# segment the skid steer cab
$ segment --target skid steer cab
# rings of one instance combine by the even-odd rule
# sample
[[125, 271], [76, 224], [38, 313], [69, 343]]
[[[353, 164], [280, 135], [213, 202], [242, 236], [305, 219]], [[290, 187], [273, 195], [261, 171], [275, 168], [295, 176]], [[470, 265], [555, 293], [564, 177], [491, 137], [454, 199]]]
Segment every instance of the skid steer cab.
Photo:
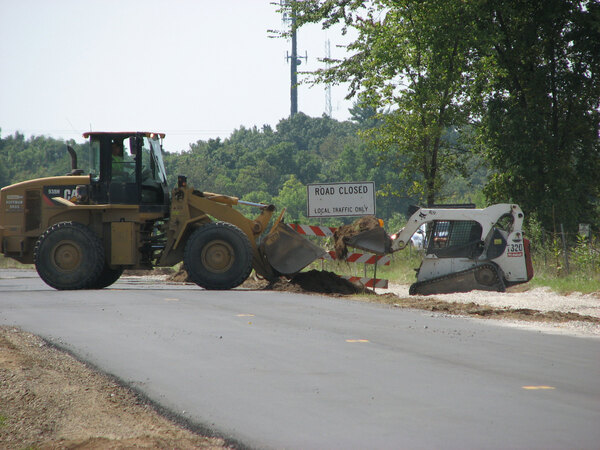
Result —
[[409, 243], [414, 233], [425, 228], [424, 256], [417, 273], [417, 281], [408, 289], [411, 295], [419, 294], [423, 295], [470, 291], [474, 290], [503, 291], [509, 286], [529, 281], [534, 276], [530, 252], [530, 244], [523, 234], [522, 227], [524, 216], [520, 206], [513, 204], [496, 204], [483, 209], [477, 209], [463, 205], [444, 205], [421, 208], [416, 207], [404, 228], [391, 236], [387, 235], [383, 229], [377, 228], [367, 231], [352, 238], [347, 245], [381, 254], [391, 253], [405, 248]]
[[[188, 186], [186, 176], [179, 176], [177, 186], [169, 192], [162, 154], [163, 133], [137, 132], [91, 132], [83, 134], [90, 142], [79, 156], [86, 169], [78, 168], [78, 154], [70, 147], [72, 171], [67, 175], [23, 181], [0, 190], [0, 253], [26, 264], [34, 264], [39, 275], [47, 284], [57, 289], [100, 289], [113, 284], [126, 269], [151, 269], [158, 266], [170, 267], [182, 261], [191, 279], [200, 286], [209, 289], [230, 289], [244, 282], [253, 269], [261, 276], [270, 280], [299, 271], [325, 252], [282, 223], [283, 212], [272, 222], [275, 206], [241, 201], [236, 197], [200, 191]], [[235, 207], [242, 204], [254, 207], [259, 211], [255, 218], [247, 218]]]

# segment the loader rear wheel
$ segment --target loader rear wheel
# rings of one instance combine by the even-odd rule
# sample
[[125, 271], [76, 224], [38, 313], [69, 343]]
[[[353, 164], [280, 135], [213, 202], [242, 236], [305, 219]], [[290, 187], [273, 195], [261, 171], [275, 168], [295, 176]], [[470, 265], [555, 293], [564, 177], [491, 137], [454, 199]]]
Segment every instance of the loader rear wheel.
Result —
[[252, 269], [252, 248], [248, 237], [237, 227], [229, 223], [220, 222], [206, 224], [192, 233], [186, 245], [184, 253], [184, 267], [192, 281], [205, 289], [218, 290], [231, 289], [243, 283], [248, 277]]
[[88, 227], [76, 222], [59, 222], [48, 229], [39, 237], [34, 250], [34, 260], [37, 272], [44, 282], [55, 289], [62, 290], [86, 289], [92, 287], [101, 274], [104, 264], [104, 252], [101, 241]]

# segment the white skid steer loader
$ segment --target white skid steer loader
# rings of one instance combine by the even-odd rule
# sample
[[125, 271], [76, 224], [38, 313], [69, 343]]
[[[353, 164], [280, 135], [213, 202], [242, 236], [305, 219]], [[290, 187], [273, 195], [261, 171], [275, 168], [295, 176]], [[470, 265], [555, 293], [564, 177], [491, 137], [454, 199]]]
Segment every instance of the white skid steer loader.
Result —
[[417, 271], [417, 281], [411, 285], [409, 293], [424, 295], [457, 292], [467, 292], [473, 290], [504, 291], [507, 286], [527, 282], [533, 277], [533, 272], [529, 241], [523, 237], [522, 227], [524, 215], [520, 207], [514, 204], [496, 204], [484, 209], [444, 207], [418, 208], [409, 219], [405, 227], [392, 236], [388, 236], [383, 228], [375, 228], [359, 234], [348, 240], [347, 245], [380, 254], [386, 254], [405, 248], [410, 242], [411, 236], [425, 223], [427, 230], [424, 245], [425, 252], [421, 265]]

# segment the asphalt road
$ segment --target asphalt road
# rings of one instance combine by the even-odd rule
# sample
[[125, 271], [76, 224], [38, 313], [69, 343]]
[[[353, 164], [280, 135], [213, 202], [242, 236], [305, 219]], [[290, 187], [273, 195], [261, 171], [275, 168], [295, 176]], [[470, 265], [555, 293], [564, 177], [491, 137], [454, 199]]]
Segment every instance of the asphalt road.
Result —
[[124, 278], [111, 288], [99, 291], [55, 291], [43, 284], [33, 272], [1, 270], [0, 275], [0, 325], [15, 325], [60, 345], [108, 373], [113, 374], [172, 412], [250, 447], [299, 449], [478, 448], [598, 449], [600, 441], [600, 339], [552, 335], [496, 326], [482, 320], [471, 320], [325, 297], [258, 291], [210, 292], [191, 286], [145, 282], [132, 278]]

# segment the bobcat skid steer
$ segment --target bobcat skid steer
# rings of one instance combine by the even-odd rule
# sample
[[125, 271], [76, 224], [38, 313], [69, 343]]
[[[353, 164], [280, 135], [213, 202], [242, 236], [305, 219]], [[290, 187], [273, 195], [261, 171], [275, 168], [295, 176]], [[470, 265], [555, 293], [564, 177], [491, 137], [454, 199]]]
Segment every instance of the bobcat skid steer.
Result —
[[411, 236], [425, 224], [427, 231], [424, 246], [425, 253], [421, 265], [417, 271], [417, 281], [411, 285], [409, 293], [425, 295], [458, 292], [465, 292], [473, 290], [504, 291], [505, 287], [529, 281], [533, 276], [529, 241], [524, 238], [522, 230], [523, 213], [520, 207], [514, 204], [497, 204], [483, 209], [442, 207], [418, 208], [409, 219], [405, 227], [392, 236], [388, 236], [382, 228], [375, 228], [356, 235], [348, 241], [347, 245], [380, 254], [388, 254], [404, 248], [410, 243]]

